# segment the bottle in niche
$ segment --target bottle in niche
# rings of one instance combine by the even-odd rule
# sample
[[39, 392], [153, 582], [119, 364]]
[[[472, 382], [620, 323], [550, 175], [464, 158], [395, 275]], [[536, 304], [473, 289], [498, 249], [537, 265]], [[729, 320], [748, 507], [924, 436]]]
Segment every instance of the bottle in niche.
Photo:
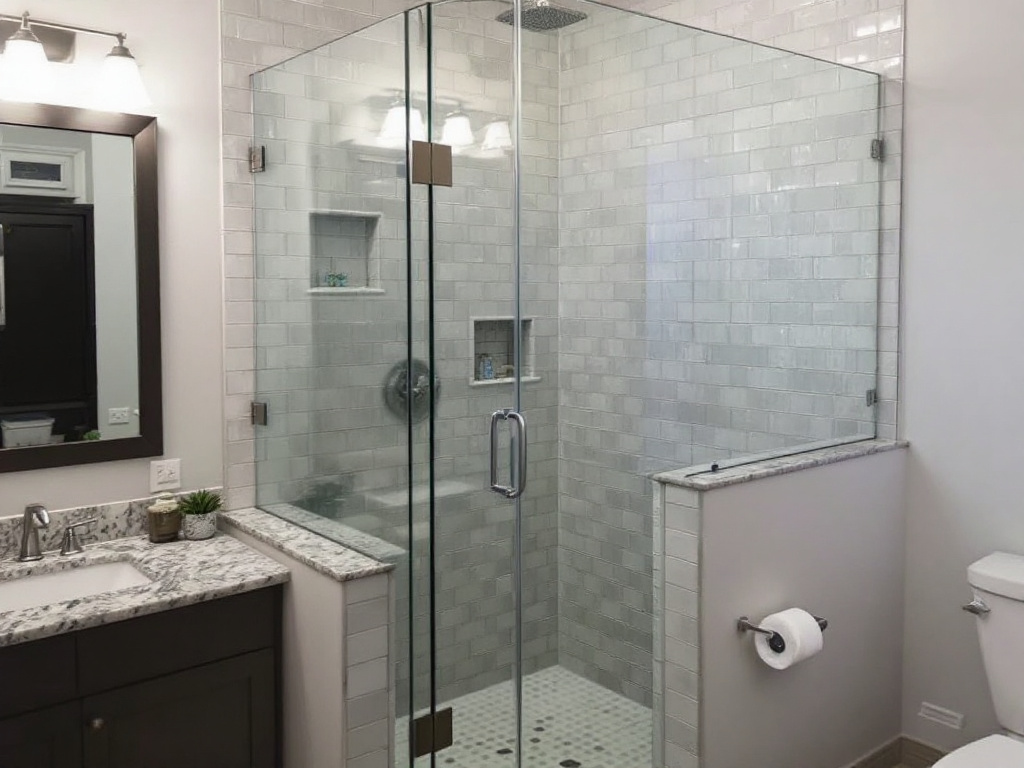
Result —
[[488, 354], [484, 353], [480, 355], [478, 362], [478, 380], [494, 380], [494, 368], [492, 359]]

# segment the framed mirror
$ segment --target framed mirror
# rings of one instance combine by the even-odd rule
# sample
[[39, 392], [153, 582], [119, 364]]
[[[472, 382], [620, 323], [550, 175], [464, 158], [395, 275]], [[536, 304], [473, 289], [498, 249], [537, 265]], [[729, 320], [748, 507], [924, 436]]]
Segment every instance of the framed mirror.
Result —
[[156, 118], [100, 112], [51, 105], [0, 103], [0, 473], [161, 455], [163, 450], [158, 230]]

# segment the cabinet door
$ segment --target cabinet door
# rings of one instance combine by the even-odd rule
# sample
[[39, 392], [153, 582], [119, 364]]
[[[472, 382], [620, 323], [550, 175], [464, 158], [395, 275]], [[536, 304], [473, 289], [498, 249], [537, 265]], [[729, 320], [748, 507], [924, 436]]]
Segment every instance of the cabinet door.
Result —
[[72, 703], [0, 720], [0, 767], [5, 768], [80, 768], [82, 763], [80, 712], [78, 703]]
[[63, 435], [77, 428], [96, 429], [96, 358], [95, 301], [91, 206], [55, 206], [44, 202], [33, 209], [0, 209], [0, 220], [4, 233], [6, 319], [0, 338], [0, 407], [13, 414], [42, 410], [58, 419], [53, 434]]
[[[276, 768], [276, 712], [273, 650], [264, 650], [87, 698], [82, 702], [85, 723], [85, 768]], [[159, 653], [158, 647], [144, 652]]]

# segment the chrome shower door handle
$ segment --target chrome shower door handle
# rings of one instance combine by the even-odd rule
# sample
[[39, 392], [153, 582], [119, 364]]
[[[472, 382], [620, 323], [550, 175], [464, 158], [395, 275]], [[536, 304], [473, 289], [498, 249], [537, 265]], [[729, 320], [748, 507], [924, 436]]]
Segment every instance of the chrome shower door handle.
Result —
[[512, 490], [509, 486], [501, 485], [498, 481], [499, 426], [501, 422], [508, 419], [509, 409], [495, 411], [491, 416], [490, 427], [490, 488], [495, 492], [507, 497]]
[[[525, 419], [521, 414], [510, 409], [504, 409], [492, 413], [490, 424], [490, 489], [509, 499], [515, 499], [522, 495], [526, 486], [527, 464], [527, 436]], [[502, 421], [509, 421], [511, 425], [512, 448], [511, 479], [512, 485], [507, 486], [499, 483], [499, 426]]]
[[514, 487], [506, 494], [509, 499], [519, 498], [525, 492], [527, 481], [527, 428], [525, 419], [521, 413], [512, 411], [506, 415], [513, 425], [513, 444], [515, 453], [514, 460], [515, 475], [513, 479]]

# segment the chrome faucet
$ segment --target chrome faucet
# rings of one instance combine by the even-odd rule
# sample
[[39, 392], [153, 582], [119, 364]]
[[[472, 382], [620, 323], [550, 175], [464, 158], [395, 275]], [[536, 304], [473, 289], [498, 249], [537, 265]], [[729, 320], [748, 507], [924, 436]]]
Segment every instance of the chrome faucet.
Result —
[[38, 532], [38, 528], [47, 528], [50, 521], [47, 509], [42, 504], [30, 504], [25, 509], [23, 517], [21, 545], [18, 560], [22, 562], [42, 560], [42, 556]]

